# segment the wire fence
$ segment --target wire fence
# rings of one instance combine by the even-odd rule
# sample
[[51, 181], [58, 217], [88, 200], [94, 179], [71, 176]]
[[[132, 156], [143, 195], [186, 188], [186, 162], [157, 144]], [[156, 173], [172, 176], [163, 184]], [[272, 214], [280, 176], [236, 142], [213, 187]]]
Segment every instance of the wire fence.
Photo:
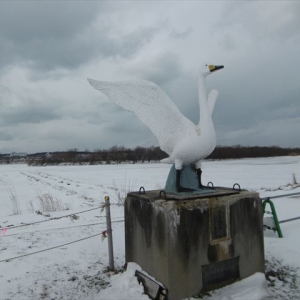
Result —
[[88, 237], [83, 238], [70, 242], [60, 245], [45, 249], [37, 251], [22, 255], [6, 259], [0, 260], [0, 263], [5, 262], [9, 262], [16, 259], [24, 257], [29, 256], [43, 252], [49, 251], [50, 250], [55, 249], [68, 245], [72, 244], [85, 240], [101, 235], [102, 235], [102, 232], [101, 232]]
[[[91, 211], [102, 208], [102, 206], [100, 206], [95, 208], [94, 208], [83, 211], [78, 212], [62, 216], [58, 217], [53, 217], [49, 219], [38, 221], [30, 223], [20, 224], [22, 225], [13, 226], [9, 225], [3, 228], [12, 229], [28, 226], [41, 223], [47, 222], [55, 220], [58, 220], [66, 217], [70, 217], [76, 215]], [[104, 215], [103, 218], [105, 217]]]
[[[55, 246], [41, 250], [29, 253], [6, 259], [0, 260], [0, 263], [5, 262], [9, 262], [16, 259], [29, 256], [48, 251], [69, 245], [82, 241], [98, 236], [103, 235], [107, 230], [107, 229], [99, 233], [90, 236], [73, 241], [63, 244]], [[79, 214], [85, 213], [91, 211], [102, 208], [103, 210], [103, 204], [102, 206], [74, 213], [58, 217], [54, 217], [49, 219], [30, 223], [23, 224], [16, 226], [9, 226], [5, 229], [13, 229], [32, 225], [47, 222], [64, 218]], [[72, 229], [78, 227], [91, 226], [107, 224], [106, 222], [96, 222], [98, 223], [87, 224], [83, 224], [74, 226], [70, 226], [57, 228], [53, 228], [42, 230], [36, 230], [32, 232], [25, 232], [8, 235], [4, 235], [1, 237], [7, 237], [24, 234], [29, 233], [33, 233], [53, 230], [57, 230]], [[295, 196], [300, 194], [300, 193], [291, 193], [293, 194], [288, 194], [269, 197], [263, 198], [262, 200], [273, 198], [281, 198], [287, 196]], [[300, 217], [296, 217], [291, 219], [282, 221], [282, 223], [290, 221], [299, 219]], [[123, 220], [114, 220], [110, 223], [124, 222], [124, 218]]]
[[286, 194], [276, 195], [267, 197], [261, 198], [262, 201], [270, 199], [282, 198], [287, 197], [300, 196], [300, 192], [295, 192], [297, 193], [292, 193]]
[[[29, 256], [43, 252], [49, 251], [55, 249], [66, 246], [72, 244], [82, 241], [98, 236], [103, 235], [103, 233], [107, 230], [105, 230], [100, 233], [99, 233], [83, 238], [73, 241], [63, 244], [55, 246], [41, 250], [18, 256], [1, 260], [0, 259], [0, 263], [5, 262], [9, 262], [16, 259]], [[98, 222], [100, 223], [88, 224], [84, 225], [80, 225], [69, 227], [62, 228], [60, 229], [65, 229], [83, 226], [91, 226], [103, 224], [106, 224], [106, 222]], [[112, 221], [111, 223], [115, 223], [124, 222], [124, 220], [120, 220], [116, 221]], [[48, 229], [51, 230], [56, 230], [54, 229]]]
[[[295, 197], [300, 196], [300, 192], [295, 192], [297, 193], [292, 193], [277, 195], [261, 198], [262, 201], [267, 201], [271, 199], [274, 199], [288, 197]], [[294, 221], [299, 220], [300, 220], [300, 217], [298, 216], [296, 217], [287, 219], [279, 221], [277, 222], [280, 223], [285, 223]]]
[[[112, 242], [111, 235], [112, 230], [111, 227], [111, 223], [124, 222], [124, 220], [115, 220], [111, 221], [109, 208], [110, 206], [109, 198], [108, 196], [104, 198], [106, 200], [104, 204], [98, 207], [66, 215], [45, 220], [24, 224], [16, 226], [7, 226], [7, 228], [2, 228], [2, 231], [5, 230], [4, 233], [9, 229], [13, 229], [32, 225], [47, 222], [64, 218], [73, 216], [79, 214], [84, 213], [98, 209], [102, 209], [106, 208], [106, 222], [100, 222], [89, 224], [83, 224], [74, 226], [70, 226], [58, 228], [49, 228], [49, 229], [27, 232], [28, 233], [34, 234], [37, 232], [42, 232], [44, 231], [55, 230], [72, 229], [78, 227], [91, 226], [105, 224], [107, 228], [103, 231], [99, 233], [67, 243], [55, 246], [45, 249], [25, 254], [14, 257], [9, 258], [0, 260], [0, 263], [5, 262], [9, 262], [16, 259], [25, 257], [48, 251], [59, 248], [89, 239], [97, 236], [102, 235], [102, 240], [108, 236], [108, 240]], [[18, 233], [5, 236], [8, 237], [17, 235], [24, 234], [24, 232]], [[109, 257], [111, 254], [109, 250]], [[4, 237], [3, 233], [1, 237]]]
[[[90, 226], [101, 225], [106, 224], [106, 222], [96, 222], [98, 223], [85, 224], [68, 226], [56, 228], [51, 228], [39, 230], [29, 231], [17, 233], [11, 234], [7, 234], [0, 236], [0, 238], [4, 238], [8, 237], [21, 235], [28, 234], [33, 234], [39, 232], [43, 232], [57, 230], [72, 229], [78, 227], [86, 227]], [[112, 223], [124, 222], [124, 219], [119, 220], [116, 218], [114, 219], [113, 219]]]

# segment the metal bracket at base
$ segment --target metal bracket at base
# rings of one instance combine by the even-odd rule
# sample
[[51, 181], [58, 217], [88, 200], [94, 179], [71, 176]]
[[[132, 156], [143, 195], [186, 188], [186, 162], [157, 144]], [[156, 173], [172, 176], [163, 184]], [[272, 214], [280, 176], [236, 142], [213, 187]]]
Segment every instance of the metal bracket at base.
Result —
[[149, 299], [160, 300], [167, 300], [168, 290], [160, 283], [154, 280], [145, 274], [137, 270], [136, 269], [135, 275], [137, 278], [139, 283], [142, 283], [144, 290], [145, 294], [146, 294], [151, 298]]

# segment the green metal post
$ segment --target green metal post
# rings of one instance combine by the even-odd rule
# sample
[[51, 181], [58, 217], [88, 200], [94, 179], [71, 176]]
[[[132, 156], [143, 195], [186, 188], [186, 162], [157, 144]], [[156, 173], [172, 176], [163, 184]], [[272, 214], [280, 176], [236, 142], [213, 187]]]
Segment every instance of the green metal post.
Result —
[[281, 230], [277, 216], [276, 210], [274, 204], [270, 199], [271, 198], [267, 198], [264, 202], [263, 200], [263, 214], [265, 213], [265, 209], [267, 202], [270, 205], [272, 214], [274, 219], [276, 230], [278, 232], [278, 236], [281, 238], [283, 238], [282, 232]]

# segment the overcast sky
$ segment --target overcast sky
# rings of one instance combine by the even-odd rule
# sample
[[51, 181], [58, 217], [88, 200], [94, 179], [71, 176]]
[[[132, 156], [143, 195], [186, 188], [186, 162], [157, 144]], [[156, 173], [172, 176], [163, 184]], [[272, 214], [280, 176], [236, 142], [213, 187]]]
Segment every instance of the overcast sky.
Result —
[[197, 93], [197, 74], [202, 63], [221, 64], [226, 68], [207, 78], [207, 87], [218, 89], [219, 93], [213, 116], [218, 145], [246, 145], [300, 147], [300, 1], [177, 1], [0, 1], [0, 152], [33, 152], [67, 150], [73, 148], [80, 150], [106, 149], [114, 145], [129, 147], [158, 145], [154, 136], [135, 115], [120, 108], [88, 84], [86, 78], [109, 81], [113, 80], [144, 79], [152, 81], [162, 87], [183, 113], [193, 121], [198, 123], [199, 115]]

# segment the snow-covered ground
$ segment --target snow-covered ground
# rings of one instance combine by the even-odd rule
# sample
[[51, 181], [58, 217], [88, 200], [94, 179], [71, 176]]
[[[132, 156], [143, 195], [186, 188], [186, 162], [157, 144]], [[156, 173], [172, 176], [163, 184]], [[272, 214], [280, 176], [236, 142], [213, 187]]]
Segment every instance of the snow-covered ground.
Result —
[[[130, 263], [126, 272], [121, 272], [124, 264], [124, 236], [123, 207], [117, 205], [117, 194], [129, 188], [138, 190], [141, 185], [147, 190], [163, 188], [171, 166], [162, 164], [149, 164], [33, 167], [17, 165], [0, 165], [0, 299], [74, 299], [148, 299], [134, 277], [134, 270], [140, 267]], [[300, 245], [299, 230], [300, 220], [280, 224], [284, 237], [279, 239], [276, 232], [265, 231], [265, 248], [267, 264], [267, 282], [262, 274], [256, 274], [247, 279], [211, 293], [207, 297], [214, 300], [221, 299], [300, 299]], [[261, 197], [300, 192], [298, 185], [289, 186], [293, 181], [293, 174], [300, 183], [300, 156], [289, 157], [212, 161], [203, 162], [203, 182], [213, 181], [214, 185], [232, 187], [234, 183], [239, 183], [242, 188], [258, 191]], [[115, 263], [118, 273], [114, 274], [106, 271], [108, 264], [107, 239], [102, 240], [100, 235], [106, 228], [104, 212], [99, 209], [106, 195], [110, 196], [113, 203], [112, 210]], [[300, 196], [274, 199], [279, 220], [300, 216]], [[60, 207], [60, 211], [50, 212], [50, 218], [42, 211], [46, 201], [50, 199]], [[31, 225], [16, 226], [39, 222]], [[40, 210], [43, 214], [35, 213]], [[20, 214], [13, 214], [19, 210]]]

